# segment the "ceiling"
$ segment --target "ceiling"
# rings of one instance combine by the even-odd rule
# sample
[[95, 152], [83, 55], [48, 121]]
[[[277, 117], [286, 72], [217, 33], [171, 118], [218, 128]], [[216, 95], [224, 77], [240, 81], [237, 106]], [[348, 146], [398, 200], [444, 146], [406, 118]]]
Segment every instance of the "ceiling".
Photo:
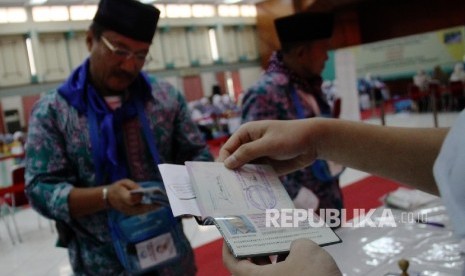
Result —
[[[223, 4], [228, 2], [228, 0], [159, 0], [152, 2], [155, 4], [159, 3], [160, 4], [219, 4]], [[80, 5], [97, 4], [100, 0], [49, 0], [43, 5]], [[0, 0], [0, 6], [6, 7], [21, 6], [29, 6], [30, 0]], [[239, 4], [256, 4], [265, 0], [242, 0], [236, 3]]]

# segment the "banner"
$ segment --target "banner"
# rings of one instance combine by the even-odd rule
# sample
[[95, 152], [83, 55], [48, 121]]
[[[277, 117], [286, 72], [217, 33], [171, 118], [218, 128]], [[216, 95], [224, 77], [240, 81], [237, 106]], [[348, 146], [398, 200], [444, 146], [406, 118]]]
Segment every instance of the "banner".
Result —
[[386, 79], [400, 77], [413, 76], [418, 70], [422, 69], [430, 73], [436, 65], [441, 66], [444, 71], [448, 72], [452, 71], [454, 64], [463, 60], [465, 52], [465, 26], [461, 26], [430, 32], [365, 44], [359, 46], [347, 48], [354, 52], [357, 78], [364, 77], [368, 74]]

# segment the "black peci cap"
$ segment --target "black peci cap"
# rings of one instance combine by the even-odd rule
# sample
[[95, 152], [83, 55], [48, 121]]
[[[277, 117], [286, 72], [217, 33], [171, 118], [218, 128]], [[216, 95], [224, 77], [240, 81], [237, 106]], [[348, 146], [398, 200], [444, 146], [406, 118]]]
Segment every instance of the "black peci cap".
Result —
[[142, 4], [141, 2], [133, 0], [101, 0], [95, 15], [93, 21], [97, 23], [103, 27], [116, 32], [120, 34], [136, 40], [151, 43], [155, 33], [160, 13], [161, 12], [152, 5]]
[[281, 45], [288, 43], [299, 42], [303, 42], [322, 39], [326, 39], [332, 36], [334, 21], [334, 16], [330, 13], [325, 13], [303, 12], [284, 17], [278, 18], [274, 21], [275, 26]]

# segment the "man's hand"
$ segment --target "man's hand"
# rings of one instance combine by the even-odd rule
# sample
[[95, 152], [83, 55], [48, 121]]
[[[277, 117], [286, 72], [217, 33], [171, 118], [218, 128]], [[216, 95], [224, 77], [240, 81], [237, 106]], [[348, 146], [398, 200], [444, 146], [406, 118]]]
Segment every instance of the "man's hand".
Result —
[[289, 255], [284, 261], [274, 264], [258, 265], [253, 263], [249, 260], [238, 260], [231, 254], [225, 242], [223, 245], [223, 263], [234, 276], [279, 276], [283, 275], [290, 276], [312, 275], [319, 276], [340, 276], [341, 273], [334, 260], [327, 252], [312, 241], [307, 239], [298, 239], [292, 243]]
[[137, 193], [130, 194], [130, 191], [141, 187], [135, 182], [128, 179], [124, 179], [115, 182], [108, 186], [108, 204], [113, 208], [127, 215], [135, 215], [145, 213], [152, 210], [159, 208], [159, 205], [151, 204], [141, 204], [143, 194]]
[[307, 166], [313, 162], [317, 157], [316, 150], [316, 141], [318, 140], [312, 127], [313, 120], [308, 119], [306, 120], [280, 121], [267, 120], [251, 122], [242, 125], [227, 141], [220, 150], [218, 161], [223, 161], [226, 167], [232, 169], [242, 166], [246, 163], [259, 161], [271, 165], [279, 175], [283, 175]]

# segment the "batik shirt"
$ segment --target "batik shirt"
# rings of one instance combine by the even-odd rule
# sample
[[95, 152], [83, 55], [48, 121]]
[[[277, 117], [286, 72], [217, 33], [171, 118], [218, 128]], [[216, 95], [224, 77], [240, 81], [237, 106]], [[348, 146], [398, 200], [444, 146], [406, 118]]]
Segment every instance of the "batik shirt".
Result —
[[[321, 90], [322, 77], [316, 77], [311, 80], [302, 80], [283, 64], [280, 52], [274, 52], [271, 58], [270, 64], [266, 71], [261, 77], [256, 84], [246, 91], [243, 98], [242, 105], [242, 122], [261, 120], [288, 120], [299, 119], [296, 108], [293, 103], [291, 94], [292, 89], [303, 91], [310, 94], [314, 97], [323, 116], [330, 116], [331, 112], [329, 105], [327, 103]], [[280, 178], [292, 199], [294, 199], [302, 186], [309, 188], [319, 198], [319, 208], [343, 208], [342, 195], [337, 178], [331, 181], [320, 181], [314, 176], [310, 166]], [[303, 108], [303, 113], [305, 118], [315, 117], [316, 113], [306, 101], [299, 95], [301, 104]]]
[[[95, 182], [95, 172], [87, 117], [81, 114], [56, 91], [51, 91], [40, 99], [33, 109], [29, 126], [26, 150], [26, 191], [33, 207], [46, 217], [63, 222], [72, 229], [73, 234], [68, 246], [70, 261], [75, 275], [125, 275], [124, 270], [117, 258], [109, 233], [107, 213], [104, 211], [78, 218], [71, 218], [68, 203], [68, 197], [72, 187], [91, 187], [98, 186]], [[170, 163], [181, 164], [189, 160], [211, 161], [213, 159], [195, 124], [191, 121], [189, 112], [183, 96], [168, 83], [155, 79], [152, 92], [153, 98], [144, 104], [144, 110], [157, 147], [161, 163]], [[160, 275], [192, 275], [196, 271], [192, 248], [184, 235], [180, 238], [186, 250], [181, 261], [159, 272]], [[148, 149], [142, 158], [152, 161], [142, 165], [142, 170], [149, 172], [155, 171], [156, 167]], [[181, 223], [177, 227], [183, 227]]]

